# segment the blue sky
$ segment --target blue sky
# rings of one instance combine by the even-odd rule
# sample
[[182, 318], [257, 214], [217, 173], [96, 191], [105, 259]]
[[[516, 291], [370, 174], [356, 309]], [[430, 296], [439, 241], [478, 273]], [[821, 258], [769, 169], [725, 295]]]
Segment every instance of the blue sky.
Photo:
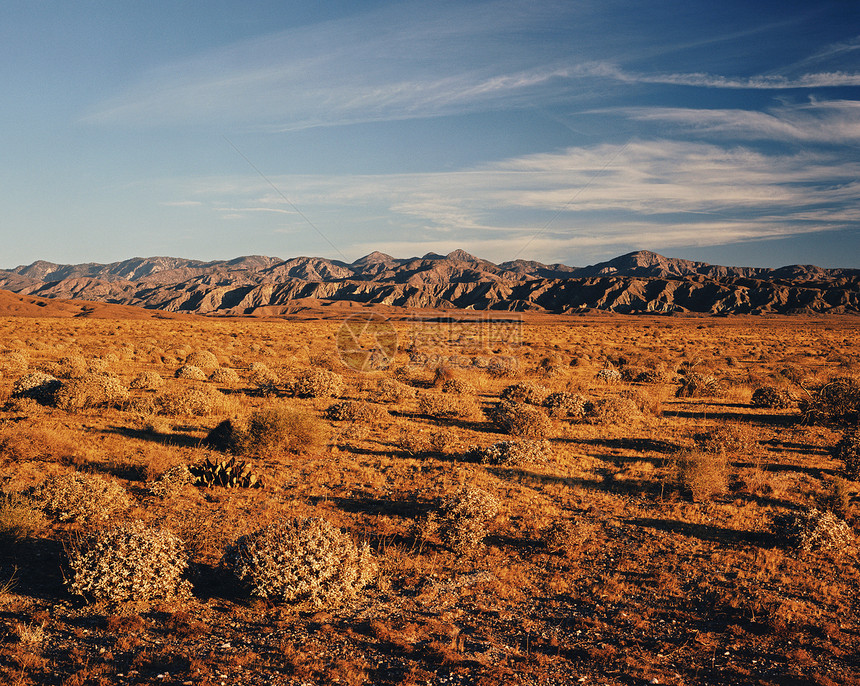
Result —
[[462, 248], [493, 261], [521, 258], [585, 266], [636, 249], [724, 264], [778, 266], [795, 262], [860, 268], [860, 2], [598, 1], [389, 2], [75, 1], [8, 0], [0, 5], [0, 235], [4, 240], [2, 268], [44, 259], [66, 263], [164, 255], [216, 260], [249, 254], [321, 256], [350, 261], [376, 249], [402, 257]]

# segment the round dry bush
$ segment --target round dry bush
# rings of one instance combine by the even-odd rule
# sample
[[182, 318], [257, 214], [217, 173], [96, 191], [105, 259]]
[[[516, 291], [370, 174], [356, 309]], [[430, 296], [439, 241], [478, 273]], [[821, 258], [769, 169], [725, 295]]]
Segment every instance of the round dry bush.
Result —
[[478, 393], [474, 385], [464, 380], [457, 378], [449, 378], [442, 382], [440, 390], [443, 393], [474, 396]]
[[719, 381], [714, 376], [692, 372], [690, 373], [681, 380], [681, 384], [677, 390], [675, 395], [680, 398], [713, 397], [721, 395], [723, 390]]
[[249, 368], [248, 380], [251, 385], [260, 389], [272, 389], [280, 383], [279, 375], [269, 368], [265, 363], [259, 362], [252, 362]]
[[824, 550], [840, 553], [853, 549], [855, 541], [851, 528], [831, 512], [812, 508], [807, 510], [802, 510], [774, 515], [771, 524], [771, 530], [774, 535], [784, 541], [791, 548], [804, 552]]
[[0, 493], [0, 545], [6, 539], [22, 540], [35, 535], [47, 528], [48, 522], [39, 506], [31, 499], [19, 493]]
[[459, 553], [470, 554], [478, 550], [486, 537], [488, 524], [495, 518], [499, 511], [500, 504], [497, 498], [484, 490], [474, 487], [467, 487], [443, 499], [436, 514], [438, 518], [438, 532], [443, 542]]
[[512, 435], [526, 438], [543, 439], [552, 432], [552, 422], [542, 410], [532, 405], [507, 401], [502, 401], [494, 406], [488, 413], [489, 419], [495, 423], [501, 430]]
[[590, 527], [584, 522], [576, 518], [570, 519], [559, 518], [554, 520], [548, 527], [541, 532], [541, 539], [548, 550], [556, 554], [571, 556], [583, 543], [583, 539], [588, 535]]
[[623, 389], [619, 394], [620, 398], [632, 400], [642, 415], [660, 416], [662, 410], [662, 405], [658, 396], [645, 390], [638, 388]]
[[628, 397], [613, 397], [602, 398], [590, 404], [587, 409], [587, 418], [591, 423], [624, 424], [629, 423], [642, 418], [642, 414], [635, 401]]
[[126, 388], [117, 377], [106, 374], [88, 373], [81, 377], [69, 380], [55, 393], [55, 400], [56, 406], [67, 411], [73, 411], [105, 406], [115, 404], [127, 398], [128, 392]]
[[725, 453], [698, 451], [688, 451], [678, 455], [676, 463], [676, 472], [679, 486], [691, 495], [694, 501], [704, 501], [714, 496], [723, 494], [727, 490], [728, 482], [728, 460]]
[[302, 372], [297, 376], [292, 385], [292, 391], [294, 395], [305, 398], [326, 397], [339, 397], [343, 392], [345, 385], [342, 377], [335, 372], [322, 368], [312, 368]]
[[579, 420], [585, 418], [587, 407], [587, 401], [582, 395], [565, 392], [557, 392], [549, 395], [544, 399], [543, 406], [552, 418]]
[[354, 421], [378, 423], [391, 416], [388, 412], [380, 406], [361, 401], [345, 400], [336, 403], [327, 408], [325, 412], [326, 418], [335, 421]]
[[59, 390], [62, 384], [58, 379], [51, 375], [40, 372], [32, 372], [21, 377], [14, 383], [11, 398], [16, 399], [28, 398], [43, 404], [51, 404], [57, 391]]
[[168, 469], [158, 478], [147, 483], [147, 488], [152, 495], [161, 498], [168, 498], [180, 494], [186, 485], [190, 485], [195, 482], [195, 478], [191, 473], [185, 464], [173, 465]]
[[517, 376], [520, 371], [520, 365], [518, 359], [514, 357], [494, 357], [487, 364], [485, 368], [486, 373], [493, 378], [499, 379], [506, 378], [511, 378]]
[[713, 453], [726, 453], [731, 455], [746, 456], [757, 451], [758, 447], [758, 438], [756, 429], [749, 424], [741, 423], [725, 422], [714, 427], [706, 432], [694, 435], [694, 440], [702, 451]]
[[0, 358], [0, 367], [6, 372], [10, 374], [22, 374], [28, 369], [29, 365], [27, 357], [21, 352], [17, 351], [13, 351]]
[[487, 447], [475, 447], [470, 450], [470, 456], [485, 464], [520, 466], [527, 466], [545, 464], [551, 452], [550, 443], [545, 440], [538, 440], [523, 439], [499, 442]]
[[210, 416], [216, 414], [227, 414], [232, 404], [229, 398], [215, 388], [210, 386], [195, 387], [180, 387], [171, 388], [156, 397], [156, 404], [160, 414], [171, 416]]
[[795, 403], [790, 393], [785, 390], [777, 388], [773, 386], [763, 386], [755, 389], [751, 398], [751, 404], [753, 407], [782, 409], [786, 409], [792, 407]]
[[500, 399], [516, 402], [538, 405], [542, 404], [547, 395], [547, 389], [541, 386], [528, 382], [521, 382], [505, 387], [500, 394]]
[[229, 421], [223, 422], [211, 432], [207, 440], [213, 445], [230, 450], [235, 453], [260, 457], [271, 457], [285, 453], [297, 454], [314, 452], [325, 444], [327, 437], [327, 426], [308, 409], [303, 407], [274, 406], [261, 409], [252, 413], [243, 424], [237, 424]]
[[130, 500], [126, 490], [116, 482], [98, 475], [75, 472], [67, 474], [50, 477], [37, 489], [34, 497], [48, 514], [60, 521], [98, 522], [108, 520], [117, 513], [129, 508]]
[[148, 390], [156, 390], [164, 386], [165, 382], [163, 378], [156, 371], [144, 371], [139, 374], [131, 381], [129, 386], [131, 389]]
[[277, 601], [292, 602], [306, 601], [317, 606], [329, 606], [351, 599], [375, 577], [377, 566], [367, 545], [357, 546], [349, 536], [322, 518], [288, 518], [241, 537], [224, 552], [223, 564], [234, 572], [237, 578], [248, 585], [252, 595]]
[[815, 423], [834, 423], [856, 425], [860, 419], [860, 381], [852, 377], [837, 377], [829, 381], [801, 402], [800, 407], [804, 422]]
[[209, 351], [198, 351], [190, 354], [185, 361], [185, 365], [195, 366], [207, 372], [211, 372], [220, 366], [217, 357]]
[[91, 373], [107, 373], [109, 368], [109, 363], [108, 359], [104, 358], [95, 358], [90, 360], [87, 367], [87, 371]]
[[420, 457], [435, 453], [440, 454], [451, 454], [459, 445], [459, 440], [455, 432], [445, 427], [434, 427], [430, 429], [417, 428], [413, 426], [400, 426], [395, 443], [405, 452], [416, 457]]
[[69, 355], [60, 359], [56, 367], [56, 376], [67, 379], [82, 376], [87, 372], [88, 366], [87, 362], [83, 356], [79, 355]]
[[200, 367], [186, 364], [176, 370], [175, 374], [175, 378], [196, 381], [205, 381], [207, 378], [206, 373]]
[[834, 459], [842, 461], [845, 466], [845, 474], [852, 480], [860, 480], [860, 430], [855, 428], [844, 432], [839, 441], [830, 451]]
[[419, 413], [438, 419], [457, 418], [467, 419], [476, 415], [480, 406], [474, 396], [428, 392], [419, 394], [418, 405]]
[[231, 386], [238, 384], [241, 380], [238, 374], [235, 370], [228, 368], [217, 368], [208, 377], [208, 382]]
[[599, 381], [609, 384], [614, 384], [622, 381], [622, 374], [616, 368], [609, 366], [611, 367], [605, 367], [598, 371], [595, 378]]
[[119, 525], [91, 534], [81, 547], [70, 554], [69, 564], [74, 575], [68, 583], [71, 593], [110, 603], [137, 602], [149, 602], [155, 600], [171, 600], [188, 597], [192, 585], [181, 577], [187, 568], [188, 558], [183, 542], [168, 530], [146, 527], [141, 521]]
[[375, 388], [370, 389], [368, 396], [370, 400], [383, 403], [398, 403], [414, 398], [416, 393], [415, 389], [395, 379], [387, 378], [377, 379]]

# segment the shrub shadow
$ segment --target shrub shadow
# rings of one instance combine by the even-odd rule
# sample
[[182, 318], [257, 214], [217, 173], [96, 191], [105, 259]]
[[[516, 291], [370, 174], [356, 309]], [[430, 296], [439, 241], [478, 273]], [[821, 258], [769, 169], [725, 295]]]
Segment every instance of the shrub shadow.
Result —
[[10, 537], [0, 537], [0, 575], [0, 581], [4, 582], [12, 578], [14, 592], [23, 595], [49, 599], [66, 594], [63, 584], [63, 564], [64, 554], [62, 542], [52, 539], [30, 537], [18, 540]]
[[626, 520], [627, 524], [693, 537], [703, 541], [718, 543], [725, 545], [752, 545], [764, 548], [772, 548], [777, 546], [773, 536], [760, 532], [745, 531], [716, 526], [683, 522], [665, 519], [643, 518], [633, 518]]
[[104, 432], [145, 441], [153, 442], [162, 445], [176, 447], [187, 447], [194, 448], [203, 446], [205, 443], [205, 438], [199, 438], [185, 434], [177, 433], [163, 434], [145, 430], [126, 427], [112, 426], [105, 429]]

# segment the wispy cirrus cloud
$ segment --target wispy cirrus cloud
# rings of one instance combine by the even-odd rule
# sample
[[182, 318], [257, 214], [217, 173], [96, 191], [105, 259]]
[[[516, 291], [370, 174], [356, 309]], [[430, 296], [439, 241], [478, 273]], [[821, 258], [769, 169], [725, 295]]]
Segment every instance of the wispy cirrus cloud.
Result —
[[709, 109], [685, 107], [631, 107], [606, 110], [601, 112], [614, 112], [638, 121], [671, 123], [685, 129], [746, 139], [809, 142], [837, 144], [855, 143], [860, 141], [860, 102], [843, 100], [833, 101], [813, 100], [806, 104], [783, 106], [766, 111], [757, 111], [738, 109]]
[[[124, 91], [94, 106], [84, 118], [88, 123], [142, 126], [183, 125], [239, 126], [267, 132], [282, 132], [325, 126], [445, 116], [497, 109], [525, 108], [563, 101], [567, 104], [597, 102], [609, 92], [637, 85], [687, 86], [696, 88], [756, 90], [814, 89], [860, 85], [860, 71], [811, 69], [746, 76], [699, 71], [671, 72], [637, 69], [636, 64], [656, 48], [672, 52], [671, 40], [645, 37], [630, 29], [608, 31], [600, 8], [586, 3], [547, 3], [539, 8], [523, 0], [493, 0], [481, 3], [398, 4], [231, 45], [154, 69]], [[829, 65], [823, 57], [808, 66]], [[747, 32], [765, 31], [749, 26]], [[831, 48], [844, 53], [847, 46]], [[673, 49], [690, 47], [680, 42]]]
[[[860, 213], [851, 206], [860, 195], [860, 162], [847, 162], [835, 152], [810, 151], [766, 153], [745, 147], [663, 140], [571, 148], [555, 153], [529, 155], [451, 172], [433, 173], [326, 176], [289, 175], [270, 178], [316, 225], [347, 252], [358, 258], [366, 246], [402, 255], [424, 247], [436, 251], [461, 247], [491, 258], [509, 259], [520, 249], [523, 257], [558, 260], [563, 250], [611, 251], [618, 246], [638, 245], [653, 248], [718, 245], [733, 242], [768, 239], [855, 226]], [[281, 209], [287, 226], [301, 226], [279, 196], [257, 179], [199, 180], [182, 191], [227, 214]], [[408, 234], [409, 240], [391, 240], [393, 227], [399, 235]]]

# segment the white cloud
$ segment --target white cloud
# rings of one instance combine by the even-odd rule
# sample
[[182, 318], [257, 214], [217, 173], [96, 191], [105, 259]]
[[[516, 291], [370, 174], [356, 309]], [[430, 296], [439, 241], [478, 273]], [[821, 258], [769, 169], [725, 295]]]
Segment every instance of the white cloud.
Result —
[[[463, 248], [489, 258], [510, 259], [521, 249], [524, 257], [544, 259], [553, 252], [635, 245], [654, 249], [694, 245], [715, 245], [837, 229], [855, 225], [860, 211], [852, 209], [860, 196], [860, 162], [845, 161], [837, 151], [824, 152], [764, 153], [740, 146], [657, 140], [569, 149], [557, 153], [530, 155], [454, 172], [350, 176], [292, 176], [270, 177], [276, 187], [289, 189], [290, 201], [342, 250], [357, 257], [376, 248], [398, 255]], [[280, 208], [289, 214], [284, 202], [260, 179], [196, 182], [197, 195], [233, 211], [245, 207], [260, 211]]]
[[674, 124], [694, 130], [714, 134], [726, 134], [736, 138], [845, 144], [860, 142], [860, 101], [812, 101], [804, 105], [783, 106], [766, 112], [732, 109], [712, 109], [652, 107], [637, 107], [609, 110], [639, 121], [662, 122]]

